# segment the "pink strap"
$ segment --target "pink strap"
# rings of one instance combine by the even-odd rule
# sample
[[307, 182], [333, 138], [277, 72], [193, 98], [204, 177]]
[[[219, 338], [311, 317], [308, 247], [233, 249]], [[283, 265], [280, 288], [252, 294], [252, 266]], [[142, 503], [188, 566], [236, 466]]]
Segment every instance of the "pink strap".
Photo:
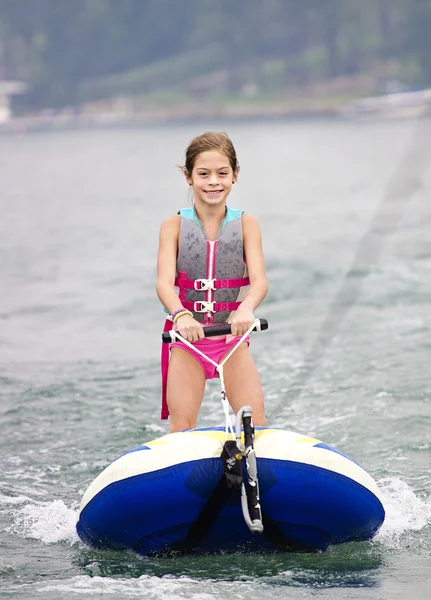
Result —
[[[235, 288], [250, 285], [250, 281], [248, 277], [244, 278], [230, 279], [214, 279], [214, 289], [224, 289]], [[175, 286], [177, 286], [181, 289], [187, 288], [188, 289], [195, 289], [194, 286], [196, 280], [183, 278], [181, 277], [175, 279]]]
[[[187, 296], [187, 292], [186, 289], [179, 284], [175, 283], [175, 285], [179, 285], [179, 298], [182, 304], [186, 300]], [[188, 279], [187, 278], [187, 272], [185, 271], [180, 271], [179, 270], [178, 277], [175, 281], [184, 280]]]
[[[167, 380], [169, 361], [169, 344], [162, 342], [161, 357], [161, 364], [162, 386], [162, 397], [161, 420], [167, 420], [169, 416], [169, 411], [167, 403]], [[171, 319], [166, 319], [163, 332], [167, 332], [173, 329], [173, 323]]]
[[[214, 311], [209, 312], [218, 312], [233, 311], [238, 309], [241, 303], [242, 302], [214, 302], [213, 305]], [[199, 301], [195, 302], [191, 302], [187, 301], [188, 302], [183, 302], [183, 306], [191, 311], [195, 312], [195, 304], [199, 304]], [[205, 301], [202, 302], [205, 304]]]

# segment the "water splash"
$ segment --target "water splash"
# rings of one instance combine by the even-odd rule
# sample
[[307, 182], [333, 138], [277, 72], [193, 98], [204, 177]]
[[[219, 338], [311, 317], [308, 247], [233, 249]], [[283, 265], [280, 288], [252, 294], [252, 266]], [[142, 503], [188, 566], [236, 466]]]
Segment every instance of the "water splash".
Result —
[[152, 576], [143, 575], [137, 579], [130, 580], [96, 576], [91, 578], [80, 576], [61, 582], [52, 583], [38, 588], [41, 593], [54, 592], [61, 594], [68, 594], [72, 592], [77, 595], [81, 595], [85, 597], [96, 595], [111, 595], [117, 597], [145, 597], [152, 600], [176, 600], [180, 598], [202, 600], [211, 600], [220, 597], [211, 582], [208, 586], [208, 590], [201, 589], [205, 586], [201, 581], [185, 577], [176, 578], [167, 576], [161, 578]]
[[421, 530], [431, 523], [431, 500], [418, 497], [410, 486], [399, 478], [386, 477], [378, 482], [379, 487], [382, 494], [384, 507], [386, 512], [386, 519], [381, 529], [375, 539], [381, 542], [389, 549], [400, 549], [404, 546], [403, 541], [403, 535], [412, 532], [416, 532]]
[[62, 500], [55, 500], [49, 503], [31, 504], [27, 504], [20, 509], [15, 518], [15, 523], [9, 530], [25, 538], [31, 538], [39, 540], [46, 544], [53, 544], [63, 542], [67, 542], [72, 544], [78, 541], [78, 537], [76, 531], [76, 523], [77, 515], [75, 510], [68, 508]]

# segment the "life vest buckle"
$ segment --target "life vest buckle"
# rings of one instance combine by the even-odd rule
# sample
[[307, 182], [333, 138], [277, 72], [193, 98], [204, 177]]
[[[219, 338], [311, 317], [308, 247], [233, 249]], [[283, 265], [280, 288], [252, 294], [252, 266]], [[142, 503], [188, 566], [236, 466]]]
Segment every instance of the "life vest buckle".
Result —
[[213, 279], [198, 279], [194, 280], [194, 289], [197, 291], [204, 291], [215, 290], [215, 280]]
[[195, 301], [197, 302], [194, 302], [194, 312], [198, 313], [202, 313], [215, 312], [214, 307], [214, 302], [199, 301]]

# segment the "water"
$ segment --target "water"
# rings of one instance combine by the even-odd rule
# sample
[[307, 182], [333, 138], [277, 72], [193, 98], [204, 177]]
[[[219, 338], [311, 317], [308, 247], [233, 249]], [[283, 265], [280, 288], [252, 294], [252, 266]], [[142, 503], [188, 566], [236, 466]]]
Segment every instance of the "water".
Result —
[[[76, 599], [104, 594], [114, 599], [144, 596], [149, 599], [276, 598], [369, 599], [424, 598], [431, 587], [431, 433], [431, 310], [431, 247], [429, 236], [431, 221], [431, 122], [423, 121], [418, 128], [414, 122], [372, 123], [325, 122], [214, 124], [162, 128], [64, 132], [0, 138], [0, 472], [0, 596], [6, 598]], [[269, 319], [270, 329], [253, 337], [252, 349], [264, 384], [270, 424], [313, 435], [353, 456], [380, 484], [388, 519], [374, 541], [338, 546], [318, 555], [226, 556], [154, 560], [128, 554], [89, 550], [76, 538], [75, 521], [80, 498], [91, 480], [121, 452], [167, 432], [167, 423], [159, 421], [159, 350], [163, 316], [154, 292], [158, 230], [162, 220], [186, 204], [188, 191], [176, 166], [182, 161], [184, 147], [193, 135], [211, 127], [227, 129], [236, 144], [242, 169], [230, 203], [259, 217], [262, 226], [270, 292], [258, 315]], [[211, 381], [199, 420], [201, 426], [223, 424], [217, 384]]]

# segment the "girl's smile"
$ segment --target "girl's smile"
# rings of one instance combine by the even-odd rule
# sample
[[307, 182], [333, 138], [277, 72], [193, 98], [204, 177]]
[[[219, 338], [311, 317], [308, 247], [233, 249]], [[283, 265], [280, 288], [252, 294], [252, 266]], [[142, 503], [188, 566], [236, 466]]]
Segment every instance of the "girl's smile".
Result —
[[236, 173], [234, 173], [227, 157], [224, 153], [216, 150], [212, 150], [203, 152], [197, 157], [190, 177], [186, 177], [188, 183], [193, 186], [195, 198], [195, 203], [200, 201], [212, 205], [221, 203], [225, 203], [228, 196], [236, 179]]

